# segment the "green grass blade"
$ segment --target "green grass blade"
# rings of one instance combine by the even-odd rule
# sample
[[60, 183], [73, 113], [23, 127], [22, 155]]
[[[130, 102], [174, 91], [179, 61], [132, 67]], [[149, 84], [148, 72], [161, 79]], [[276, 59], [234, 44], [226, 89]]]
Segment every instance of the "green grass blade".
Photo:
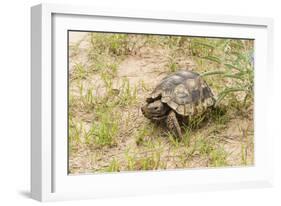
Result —
[[193, 42], [194, 44], [194, 46], [200, 46], [198, 45], [202, 46], [207, 47], [213, 49], [214, 49], [216, 48], [212, 45], [207, 43], [197, 41]]
[[222, 75], [226, 73], [223, 71], [211, 71], [209, 72], [205, 72], [200, 75], [202, 77], [213, 75]]
[[224, 77], [233, 78], [237, 79], [244, 80], [244, 77], [243, 79], [241, 73], [240, 75], [238, 74], [225, 74]]
[[212, 56], [205, 56], [207, 57], [202, 57], [202, 58], [210, 61], [215, 62], [220, 64], [221, 62], [221, 61], [218, 57]]
[[220, 104], [221, 101], [229, 94], [233, 92], [237, 92], [241, 91], [248, 92], [248, 90], [244, 88], [237, 88], [231, 87], [233, 88], [228, 88], [222, 91], [218, 96], [217, 100], [215, 104], [215, 107]]
[[238, 67], [228, 63], [225, 63], [224, 65], [229, 68], [232, 69], [234, 69], [240, 71], [240, 72], [243, 71], [240, 67], [239, 69]]

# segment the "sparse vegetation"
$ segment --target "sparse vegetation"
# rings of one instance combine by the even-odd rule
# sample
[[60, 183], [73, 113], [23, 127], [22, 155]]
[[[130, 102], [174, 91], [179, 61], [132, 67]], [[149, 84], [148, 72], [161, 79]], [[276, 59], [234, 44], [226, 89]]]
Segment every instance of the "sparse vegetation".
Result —
[[[252, 44], [249, 44], [249, 41], [241, 40], [224, 40], [220, 39], [212, 42], [197, 44], [204, 48], [205, 46], [205, 53], [201, 53], [196, 57], [202, 59], [206, 62], [213, 62], [219, 69], [215, 70], [207, 71], [201, 75], [205, 77], [215, 75], [220, 75], [220, 79], [224, 80], [227, 84], [221, 90], [218, 94], [217, 101], [218, 106], [225, 97], [229, 96], [229, 100], [226, 104], [234, 105], [235, 104], [237, 108], [242, 109], [240, 108], [246, 105], [248, 99], [251, 103], [253, 100], [254, 74], [254, 62], [253, 58], [254, 54], [254, 49]], [[240, 91], [240, 96], [233, 93], [239, 93]], [[207, 47], [209, 50], [206, 51]], [[207, 41], [205, 38], [205, 42]], [[242, 101], [240, 101], [242, 97]]]
[[110, 163], [110, 165], [103, 171], [106, 172], [119, 172], [120, 170], [120, 166], [117, 160], [115, 159], [113, 159]]
[[[85, 33], [81, 40], [76, 41], [70, 38], [69, 100], [69, 132], [69, 170], [71, 174], [80, 173], [133, 171], [140, 170], [150, 170], [203, 167], [221, 167], [243, 165], [252, 165], [254, 160], [253, 120], [254, 54], [254, 47], [253, 40], [228, 39], [193, 37], [98, 33]], [[216, 107], [202, 115], [189, 118], [186, 124], [182, 125], [183, 133], [183, 140], [181, 141], [168, 132], [164, 125], [150, 122], [140, 113], [140, 108], [148, 94], [163, 77], [182, 68], [188, 68], [201, 74], [216, 95], [217, 101]]]
[[137, 96], [137, 89], [136, 87], [132, 88], [130, 85], [129, 81], [126, 77], [125, 79], [122, 79], [122, 85], [120, 89], [119, 100], [118, 102], [120, 106], [127, 106], [132, 104], [136, 102]]
[[114, 114], [110, 113], [112, 112], [105, 111], [104, 113], [99, 113], [98, 116], [97, 121], [94, 121], [92, 127], [90, 131], [93, 136], [94, 140], [94, 143], [101, 146], [107, 145], [112, 146], [115, 142], [115, 138], [117, 134], [118, 130], [118, 121]]

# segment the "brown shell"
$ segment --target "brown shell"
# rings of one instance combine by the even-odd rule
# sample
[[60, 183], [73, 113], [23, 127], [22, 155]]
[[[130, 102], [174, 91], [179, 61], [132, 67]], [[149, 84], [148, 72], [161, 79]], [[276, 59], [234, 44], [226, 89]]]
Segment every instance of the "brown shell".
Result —
[[184, 71], [179, 71], [169, 75], [163, 79], [156, 87], [155, 89], [147, 99], [147, 102], [152, 102], [157, 99], [161, 99], [162, 102], [167, 104], [168, 106], [179, 114], [185, 116], [193, 115], [198, 113], [205, 112], [206, 108], [214, 104], [214, 100], [212, 91], [206, 83], [199, 74], [191, 71], [182, 70]]

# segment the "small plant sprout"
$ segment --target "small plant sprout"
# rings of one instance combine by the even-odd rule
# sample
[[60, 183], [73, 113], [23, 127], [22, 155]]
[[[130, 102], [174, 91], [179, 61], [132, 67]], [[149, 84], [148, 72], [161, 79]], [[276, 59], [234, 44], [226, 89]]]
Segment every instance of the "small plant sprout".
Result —
[[135, 103], [137, 98], [137, 87], [131, 88], [129, 81], [126, 77], [125, 79], [122, 80], [122, 85], [120, 89], [120, 93], [118, 97], [119, 97], [119, 105], [122, 106], [127, 106]]
[[94, 139], [95, 144], [99, 145], [100, 146], [112, 146], [116, 143], [115, 140], [116, 136], [118, 132], [118, 121], [116, 117], [112, 116], [110, 112], [102, 113], [98, 114], [98, 118], [99, 120], [98, 122], [94, 122], [90, 130], [92, 135]]
[[110, 164], [105, 170], [105, 172], [119, 172], [120, 170], [120, 165], [118, 161], [114, 158], [113, 158], [110, 163]]

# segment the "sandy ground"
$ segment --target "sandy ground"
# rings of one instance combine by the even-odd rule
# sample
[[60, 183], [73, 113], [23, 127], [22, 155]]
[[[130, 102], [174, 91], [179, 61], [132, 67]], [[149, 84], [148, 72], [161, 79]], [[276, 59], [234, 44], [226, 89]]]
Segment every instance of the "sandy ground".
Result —
[[[126, 169], [128, 153], [137, 159], [156, 154], [158, 149], [161, 152], [160, 161], [166, 163], [159, 168], [170, 169], [180, 168], [209, 167], [209, 158], [201, 156], [195, 152], [192, 156], [188, 155], [190, 151], [183, 144], [175, 149], [171, 144], [170, 140], [165, 136], [165, 128], [159, 127], [154, 128], [157, 138], [151, 136], [147, 136], [147, 140], [158, 146], [148, 148], [147, 146], [137, 145], [135, 136], [140, 127], [151, 123], [140, 113], [140, 107], [145, 101], [146, 96], [167, 73], [164, 69], [167, 62], [165, 50], [152, 50], [148, 48], [143, 48], [137, 55], [130, 55], [122, 61], [118, 67], [117, 77], [113, 80], [115, 85], [118, 85], [118, 79], [125, 77], [129, 80], [131, 86], [138, 88], [138, 94], [137, 103], [133, 106], [122, 108], [122, 123], [119, 129], [120, 131], [117, 140], [117, 146], [113, 147], [98, 148], [93, 145], [80, 144], [73, 146], [69, 159], [70, 171], [72, 174], [81, 173], [91, 173], [108, 167], [111, 161], [115, 159], [119, 161], [121, 171]], [[227, 153], [226, 161], [228, 166], [241, 166], [241, 150], [246, 151], [246, 161], [251, 165], [254, 159], [253, 154], [252, 140], [248, 136], [247, 131], [253, 130], [253, 120], [251, 116], [252, 112], [251, 110], [248, 117], [237, 117], [233, 116], [220, 130], [219, 134], [216, 135], [216, 141]], [[75, 49], [70, 50], [70, 72], [72, 72], [75, 64], [80, 63], [86, 66], [89, 65], [88, 53], [89, 43], [88, 39], [89, 37], [87, 33], [75, 32], [71, 32], [69, 37], [70, 43]], [[207, 126], [213, 124], [208, 122], [205, 126], [194, 131], [190, 141], [191, 145], [196, 142], [195, 138], [199, 135], [206, 135], [209, 139], [211, 133]], [[91, 125], [93, 117], [91, 113], [80, 114], [80, 116], [87, 128]], [[191, 60], [183, 60], [178, 63], [183, 67], [189, 66], [192, 69], [196, 67]], [[85, 80], [86, 85], [96, 84], [100, 81], [97, 75], [94, 74], [91, 80]], [[139, 87], [140, 82], [144, 82], [145, 85], [149, 85], [148, 91], [145, 91]], [[70, 89], [75, 95], [75, 89], [73, 85], [70, 85]], [[241, 142], [245, 143], [246, 148], [242, 148]], [[179, 160], [185, 155], [185, 161]]]

